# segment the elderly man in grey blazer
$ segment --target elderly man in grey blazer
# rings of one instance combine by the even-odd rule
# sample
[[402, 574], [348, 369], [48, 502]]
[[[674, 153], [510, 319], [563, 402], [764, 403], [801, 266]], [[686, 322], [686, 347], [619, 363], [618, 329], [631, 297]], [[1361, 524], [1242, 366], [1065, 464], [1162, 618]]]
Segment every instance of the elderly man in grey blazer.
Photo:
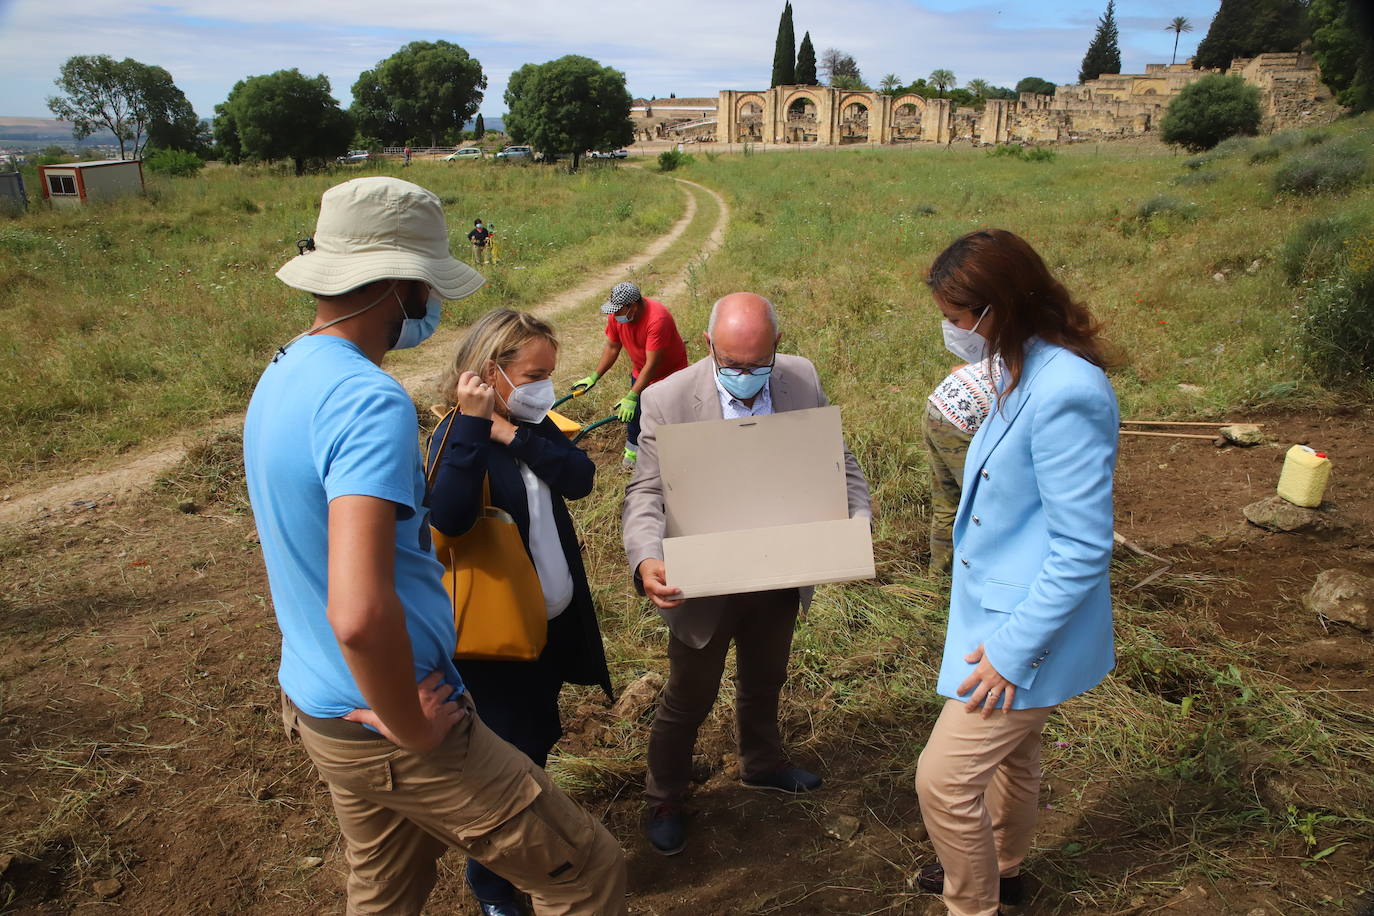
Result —
[[[761, 296], [742, 292], [725, 296], [713, 306], [706, 336], [710, 356], [648, 388], [643, 395], [639, 459], [634, 476], [627, 487], [622, 516], [624, 544], [636, 586], [653, 601], [669, 626], [670, 676], [656, 711], [648, 749], [646, 835], [657, 852], [673, 856], [685, 847], [686, 829], [682, 803], [689, 785], [696, 733], [716, 700], [730, 642], [735, 642], [738, 676], [736, 695], [737, 734], [742, 783], [747, 787], [799, 794], [820, 787], [821, 777], [791, 764], [783, 748], [778, 722], [779, 693], [786, 679], [792, 636], [799, 608], [810, 606], [811, 588], [795, 588], [685, 600], [666, 578], [663, 556], [665, 515], [656, 430], [662, 425], [744, 417], [827, 406], [815, 367], [805, 358], [776, 353], [781, 336], [773, 304]], [[848, 506], [851, 517], [871, 515], [867, 483], [854, 457], [845, 449]], [[740, 474], [767, 474], [767, 467], [740, 467]]]

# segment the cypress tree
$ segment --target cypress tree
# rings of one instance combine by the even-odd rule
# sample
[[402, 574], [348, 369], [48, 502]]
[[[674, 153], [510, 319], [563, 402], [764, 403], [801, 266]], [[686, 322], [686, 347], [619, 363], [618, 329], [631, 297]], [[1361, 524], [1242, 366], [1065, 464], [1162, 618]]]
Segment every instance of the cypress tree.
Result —
[[805, 33], [798, 52], [795, 76], [797, 85], [817, 85], [817, 63], [816, 54], [808, 31]]
[[776, 39], [771, 86], [796, 84], [796, 46], [793, 22], [793, 14], [790, 0], [788, 0], [781, 15]]
[[1114, 7], [1114, 0], [1108, 0], [1106, 12], [1099, 20], [1096, 33], [1082, 61], [1079, 76], [1080, 83], [1095, 79], [1104, 74], [1119, 74], [1121, 70], [1118, 27], [1115, 20]]
[[479, 112], [476, 116], [473, 133], [473, 139], [479, 141], [484, 138], [485, 130], [483, 115]]
[[1235, 58], [1250, 58], [1264, 52], [1283, 52], [1296, 50], [1303, 41], [1310, 37], [1305, 4], [1299, 0], [1221, 0], [1220, 7], [1194, 57], [1194, 67], [1201, 69], [1226, 69]]

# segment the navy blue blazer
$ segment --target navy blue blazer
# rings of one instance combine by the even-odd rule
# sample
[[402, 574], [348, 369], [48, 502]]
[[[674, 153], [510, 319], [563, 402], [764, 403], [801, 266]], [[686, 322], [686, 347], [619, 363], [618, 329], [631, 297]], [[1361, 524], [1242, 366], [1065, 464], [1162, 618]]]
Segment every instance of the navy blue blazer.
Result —
[[[601, 687], [610, 698], [613, 694], [602, 641], [576, 531], [565, 500], [583, 498], [592, 492], [597, 467], [585, 452], [572, 444], [548, 417], [537, 425], [519, 423], [513, 441], [507, 446], [490, 440], [491, 420], [457, 414], [429, 494], [430, 523], [446, 535], [459, 535], [471, 529], [482, 507], [483, 479], [489, 476], [492, 504], [506, 511], [516, 523], [528, 552], [530, 523], [526, 488], [516, 461], [525, 463], [551, 490], [555, 526], [574, 584], [574, 596], [564, 615], [574, 615], [576, 636], [567, 646], [549, 647], [558, 651], [557, 662], [566, 682]], [[432, 462], [449, 425], [445, 419], [434, 432], [427, 451]]]
[[955, 691], [974, 669], [963, 657], [982, 644], [992, 667], [1017, 686], [1014, 709], [1054, 706], [1099, 684], [1115, 665], [1109, 572], [1113, 543], [1113, 474], [1117, 454], [1119, 415], [1114, 393], [1104, 371], [1068, 350], [1036, 339], [1028, 347], [1020, 384], [993, 411], [970, 443], [959, 509], [953, 531], [955, 555], [949, 622], [937, 691], [947, 697], [959, 699]]

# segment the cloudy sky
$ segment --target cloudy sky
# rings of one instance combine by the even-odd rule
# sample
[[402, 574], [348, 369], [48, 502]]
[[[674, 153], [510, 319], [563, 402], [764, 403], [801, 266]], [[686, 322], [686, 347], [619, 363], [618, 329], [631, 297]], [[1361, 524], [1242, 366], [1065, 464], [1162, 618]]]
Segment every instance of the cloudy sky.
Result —
[[[61, 63], [71, 55], [99, 53], [166, 67], [202, 116], [209, 116], [239, 78], [294, 67], [309, 75], [324, 73], [345, 107], [356, 76], [409, 41], [444, 39], [461, 45], [481, 62], [490, 82], [481, 110], [489, 116], [502, 114], [506, 79], [520, 65], [578, 52], [624, 71], [633, 96], [713, 95], [723, 88], [763, 88], [767, 85], [781, 0], [695, 0], [690, 4], [647, 0], [263, 0], [62, 0], [0, 0], [0, 116], [49, 117], [46, 103]], [[809, 30], [819, 53], [832, 46], [853, 54], [870, 84], [892, 71], [906, 82], [940, 67], [952, 70], [962, 83], [977, 76], [1007, 87], [1030, 74], [1060, 83], [1072, 81], [1106, 0], [793, 0], [797, 37]], [[1124, 72], [1141, 72], [1146, 63], [1169, 61], [1173, 35], [1162, 30], [1174, 15], [1188, 16], [1196, 29], [1179, 43], [1180, 60], [1192, 52], [1219, 5], [1217, 0], [1176, 0], [1167, 5], [1119, 0], [1117, 8]]]

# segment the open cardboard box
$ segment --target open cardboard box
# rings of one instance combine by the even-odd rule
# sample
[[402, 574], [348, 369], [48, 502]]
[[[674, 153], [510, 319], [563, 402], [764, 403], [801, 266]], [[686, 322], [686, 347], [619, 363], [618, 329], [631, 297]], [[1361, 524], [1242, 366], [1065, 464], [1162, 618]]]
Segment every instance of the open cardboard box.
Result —
[[869, 518], [849, 518], [840, 408], [831, 406], [755, 417], [659, 426], [657, 436], [666, 515], [664, 558], [667, 582], [688, 598], [703, 597], [871, 578], [875, 574]]

